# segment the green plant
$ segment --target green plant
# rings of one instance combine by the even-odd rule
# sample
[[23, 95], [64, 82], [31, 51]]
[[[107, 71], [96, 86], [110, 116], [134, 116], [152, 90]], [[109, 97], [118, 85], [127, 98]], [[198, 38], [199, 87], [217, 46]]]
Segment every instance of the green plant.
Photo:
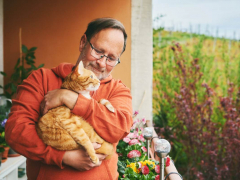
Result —
[[[3, 88], [4, 92], [3, 94], [0, 94], [0, 145], [3, 146], [8, 146], [5, 140], [5, 124], [8, 118], [8, 115], [10, 111], [12, 104], [10, 99], [14, 96], [17, 90], [17, 86], [21, 84], [23, 81], [25, 79], [30, 75], [33, 70], [36, 70], [44, 66], [44, 64], [42, 64], [37, 67], [33, 64], [35, 64], [35, 51], [38, 47], [33, 47], [29, 49], [24, 45], [22, 45], [22, 50], [23, 54], [22, 54], [20, 59], [19, 57], [16, 64], [14, 67], [14, 71], [10, 78], [9, 82], [8, 82], [3, 86], [0, 85], [0, 88]], [[7, 76], [7, 74], [6, 73], [1, 71], [0, 74], [4, 75], [2, 76]], [[3, 148], [0, 148], [0, 152], [2, 152]]]
[[[33, 47], [29, 49], [24, 45], [22, 45], [22, 51], [23, 53], [20, 59], [19, 57], [16, 64], [14, 67], [14, 71], [10, 78], [9, 82], [7, 82], [4, 86], [0, 86], [0, 88], [3, 88], [4, 90], [4, 94], [1, 94], [0, 96], [4, 96], [10, 99], [11, 99], [16, 92], [17, 90], [17, 86], [21, 84], [23, 81], [25, 79], [30, 75], [33, 70], [36, 70], [44, 66], [44, 64], [40, 64], [37, 68], [35, 65], [35, 59], [36, 59], [35, 55], [35, 51], [37, 48], [38, 47]], [[3, 76], [7, 76], [8, 75], [4, 72], [0, 72]]]

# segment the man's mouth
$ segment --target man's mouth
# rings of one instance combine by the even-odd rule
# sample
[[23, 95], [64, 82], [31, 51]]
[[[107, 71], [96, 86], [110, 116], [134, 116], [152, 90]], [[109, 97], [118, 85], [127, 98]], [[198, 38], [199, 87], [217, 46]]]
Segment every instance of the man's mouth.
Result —
[[92, 69], [92, 71], [97, 73], [101, 73], [104, 72], [100, 70], [91, 65]]

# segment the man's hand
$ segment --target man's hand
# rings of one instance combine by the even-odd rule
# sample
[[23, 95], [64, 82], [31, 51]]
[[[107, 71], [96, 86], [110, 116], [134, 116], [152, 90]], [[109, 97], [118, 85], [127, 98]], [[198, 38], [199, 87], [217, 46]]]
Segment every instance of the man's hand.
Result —
[[[99, 164], [93, 164], [89, 156], [85, 150], [84, 149], [80, 149], [78, 150], [66, 151], [63, 157], [63, 162], [64, 164], [72, 167], [80, 171], [84, 171], [89, 170], [93, 168], [101, 165], [103, 159], [104, 160], [106, 157], [106, 155], [101, 154], [97, 154], [97, 155], [99, 159]], [[101, 147], [101, 145], [96, 143], [93, 143], [94, 149], [97, 149]]]
[[72, 91], [65, 89], [57, 89], [50, 91], [45, 95], [43, 100], [41, 103], [40, 107], [40, 111], [43, 116], [45, 114], [51, 109], [62, 105], [66, 105], [68, 108], [73, 109], [78, 97], [78, 94]]

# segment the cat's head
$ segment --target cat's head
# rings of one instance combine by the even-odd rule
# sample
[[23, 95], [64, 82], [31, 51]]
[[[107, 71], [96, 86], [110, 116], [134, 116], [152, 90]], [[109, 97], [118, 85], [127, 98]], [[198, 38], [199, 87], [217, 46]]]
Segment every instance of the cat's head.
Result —
[[83, 91], [94, 91], [98, 89], [100, 85], [100, 81], [93, 72], [84, 68], [82, 61], [80, 61], [80, 62], [74, 69], [70, 75], [70, 78], [66, 81], [70, 81], [67, 83], [70, 83], [68, 89], [70, 89], [78, 93], [80, 93]]

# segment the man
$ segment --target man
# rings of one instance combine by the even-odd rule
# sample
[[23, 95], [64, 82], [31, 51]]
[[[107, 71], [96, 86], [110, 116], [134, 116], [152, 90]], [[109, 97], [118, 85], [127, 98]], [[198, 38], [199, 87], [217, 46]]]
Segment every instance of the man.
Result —
[[[88, 99], [74, 92], [64, 89], [60, 89], [63, 79], [70, 73], [74, 66], [70, 64], [62, 64], [52, 70], [43, 68], [32, 73], [18, 88], [17, 97], [13, 102], [13, 106], [8, 120], [6, 124], [6, 139], [9, 145], [15, 150], [27, 158], [27, 175], [29, 180], [36, 179], [52, 180], [57, 179], [67, 179], [72, 180], [76, 179], [87, 180], [115, 180], [118, 178], [117, 167], [117, 162], [118, 158], [116, 152], [110, 160], [104, 160], [105, 155], [97, 154], [100, 160], [100, 164], [93, 164], [84, 149], [69, 151], [59, 151], [49, 146], [46, 146], [38, 136], [35, 129], [35, 125], [41, 115], [46, 113], [48, 110], [61, 105], [65, 105], [70, 108], [73, 113], [83, 117], [87, 121], [89, 122], [100, 136], [107, 141], [114, 144], [115, 150], [118, 141], [129, 133], [132, 122], [132, 108], [130, 91], [118, 80], [112, 79], [111, 72], [116, 65], [120, 62], [119, 58], [125, 49], [127, 36], [124, 27], [119, 21], [109, 18], [100, 18], [89, 23], [87, 30], [81, 39], [79, 49], [81, 53], [76, 64], [82, 61], [86, 69], [92, 70], [101, 81], [99, 89], [91, 94], [92, 99]], [[97, 102], [102, 98], [108, 99], [116, 111], [114, 114], [110, 112], [102, 105]], [[96, 150], [101, 145], [93, 143]]]

